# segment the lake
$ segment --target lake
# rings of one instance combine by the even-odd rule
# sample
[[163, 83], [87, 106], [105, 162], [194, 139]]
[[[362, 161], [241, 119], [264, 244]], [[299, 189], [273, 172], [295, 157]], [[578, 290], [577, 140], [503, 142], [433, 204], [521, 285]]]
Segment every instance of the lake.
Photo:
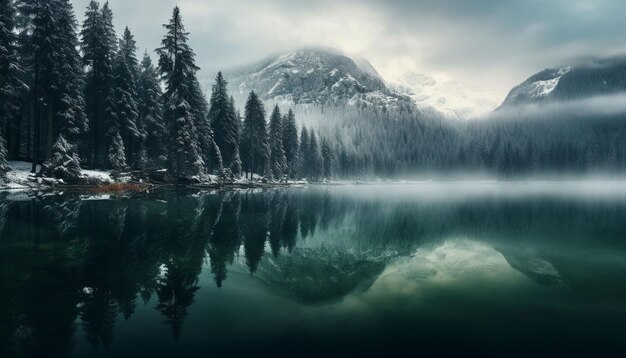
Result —
[[26, 194], [17, 192], [0, 194], [0, 357], [76, 357], [337, 356], [341, 357], [463, 355], [501, 356], [554, 355], [626, 355], [626, 182], [552, 182], [530, 183], [460, 182], [439, 183], [425, 182], [388, 185], [311, 186], [276, 189], [229, 191], [168, 190], [120, 195], [94, 195], [87, 193]]

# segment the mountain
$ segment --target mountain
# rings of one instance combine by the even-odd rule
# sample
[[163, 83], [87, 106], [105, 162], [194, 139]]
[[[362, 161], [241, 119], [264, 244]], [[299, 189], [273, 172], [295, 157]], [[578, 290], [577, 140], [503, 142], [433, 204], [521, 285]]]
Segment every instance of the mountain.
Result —
[[464, 119], [477, 117], [487, 114], [495, 109], [499, 104], [501, 99], [496, 95], [469, 89], [454, 81], [439, 77], [432, 76], [424, 74], [418, 74], [411, 72], [407, 72], [397, 82], [393, 88], [397, 91], [407, 95], [421, 108], [431, 107], [448, 117], [459, 119]]
[[542, 103], [551, 101], [580, 99], [626, 91], [626, 57], [586, 61], [577, 65], [546, 69], [534, 75], [511, 90], [500, 108], [504, 108], [517, 105]]
[[409, 97], [390, 89], [371, 64], [364, 60], [359, 60], [359, 65], [353, 60], [336, 51], [327, 49], [303, 49], [272, 57], [253, 65], [226, 73], [230, 89], [239, 100], [246, 97], [252, 89], [265, 101], [286, 102], [298, 104], [337, 105], [355, 105], [363, 107], [383, 109], [394, 109], [404, 111], [413, 111], [416, 107]]

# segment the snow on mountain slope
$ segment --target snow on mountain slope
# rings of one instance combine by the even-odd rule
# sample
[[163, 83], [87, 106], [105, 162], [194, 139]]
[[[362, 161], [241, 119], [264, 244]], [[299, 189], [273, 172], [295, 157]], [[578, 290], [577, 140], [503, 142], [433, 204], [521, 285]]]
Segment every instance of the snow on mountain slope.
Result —
[[511, 90], [500, 108], [528, 104], [540, 103], [548, 101], [571, 100], [577, 100], [599, 96], [626, 92], [626, 57], [618, 57], [610, 58], [589, 60], [575, 65], [546, 69], [532, 76]]
[[557, 87], [562, 77], [571, 71], [571, 66], [547, 69], [531, 77], [521, 84], [512, 89], [505, 100], [504, 104], [512, 105], [521, 103], [541, 101], [551, 95]]
[[495, 109], [500, 102], [500, 98], [496, 94], [485, 93], [469, 89], [454, 81], [438, 76], [436, 77], [423, 74], [419, 74], [407, 72], [402, 78], [395, 83], [394, 87], [398, 92], [406, 94], [412, 98], [418, 107], [422, 108], [426, 107], [430, 107], [435, 109], [448, 117], [459, 119], [464, 119], [477, 117], [488, 113]]
[[230, 89], [239, 100], [246, 97], [249, 92], [253, 90], [264, 100], [299, 104], [344, 105], [353, 105], [371, 108], [413, 111], [416, 107], [409, 97], [389, 89], [373, 67], [365, 61], [361, 61], [359, 66], [351, 59], [333, 50], [323, 49], [302, 49], [271, 58], [249, 67], [226, 73]]

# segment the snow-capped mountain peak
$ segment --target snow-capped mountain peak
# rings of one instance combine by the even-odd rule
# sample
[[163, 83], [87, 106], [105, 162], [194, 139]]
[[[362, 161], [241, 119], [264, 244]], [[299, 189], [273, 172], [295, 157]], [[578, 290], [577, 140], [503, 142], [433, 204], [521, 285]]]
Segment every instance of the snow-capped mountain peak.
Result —
[[373, 66], [366, 61], [360, 61], [358, 65], [351, 59], [334, 50], [322, 49], [301, 49], [270, 58], [255, 65], [226, 74], [230, 84], [231, 91], [240, 98], [247, 96], [248, 92], [253, 90], [259, 94], [262, 99], [277, 102], [287, 102], [304, 105], [310, 104], [329, 105], [355, 105], [374, 108], [413, 111], [415, 107], [410, 98], [388, 88]]
[[296, 50], [272, 57], [249, 67], [226, 73], [230, 88], [239, 103], [243, 102], [250, 91], [254, 90], [264, 100], [279, 103], [287, 103], [301, 105], [345, 105], [388, 110], [390, 109], [409, 112], [418, 111], [428, 112], [458, 119], [477, 117], [490, 112], [497, 107], [501, 99], [496, 95], [471, 90], [456, 82], [440, 76], [431, 76], [423, 74], [407, 73], [398, 81], [385, 81], [373, 65], [364, 59], [354, 60], [335, 50], [314, 48]]

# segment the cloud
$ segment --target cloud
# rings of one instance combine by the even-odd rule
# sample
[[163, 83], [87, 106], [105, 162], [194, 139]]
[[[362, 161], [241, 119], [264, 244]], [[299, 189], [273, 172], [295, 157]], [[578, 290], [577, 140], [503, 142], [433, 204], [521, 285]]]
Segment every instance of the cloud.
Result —
[[603, 116], [610, 116], [626, 114], [626, 92], [616, 93], [616, 94], [596, 96], [588, 98], [566, 101], [554, 101], [543, 103], [519, 105], [501, 109], [488, 116], [489, 119], [506, 119], [533, 118], [537, 119], [557, 117], [565, 117], [569, 116], [583, 118], [590, 116], [594, 117]]
[[[504, 95], [514, 85], [541, 69], [567, 63], [575, 58], [588, 55], [616, 54], [626, 50], [623, 40], [626, 36], [626, 3], [618, 0], [556, 0], [548, 2], [535, 0], [488, 1], [436, 0], [346, 0], [341, 2], [328, 0], [259, 0], [255, 1], [233, 0], [227, 2], [214, 0], [110, 0], [117, 28], [129, 25], [136, 35], [139, 45], [151, 51], [158, 46], [163, 32], [161, 24], [168, 20], [174, 5], [180, 5], [183, 17], [204, 76], [212, 77], [216, 71], [255, 61], [275, 52], [310, 45], [334, 47], [354, 56], [367, 58], [385, 76], [392, 79], [408, 71], [444, 75], [471, 87]], [[89, 0], [73, 0], [80, 22]]]

